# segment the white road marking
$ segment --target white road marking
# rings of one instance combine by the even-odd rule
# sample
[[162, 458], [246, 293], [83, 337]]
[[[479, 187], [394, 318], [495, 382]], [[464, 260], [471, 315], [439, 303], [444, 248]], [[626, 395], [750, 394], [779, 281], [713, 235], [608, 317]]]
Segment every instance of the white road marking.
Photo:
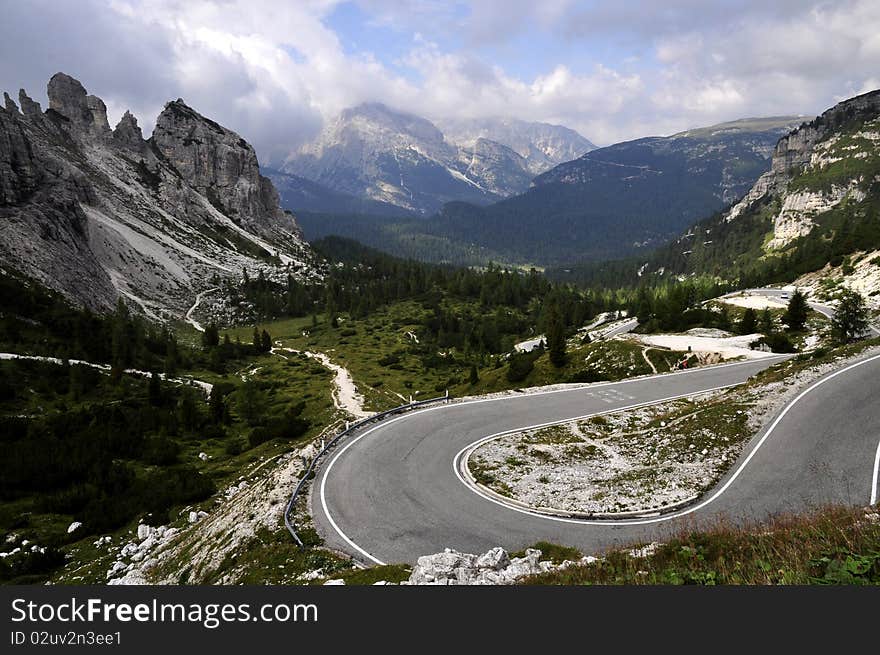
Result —
[[873, 505], [877, 503], [878, 499], [878, 475], [880, 475], [880, 443], [879, 441], [875, 457], [873, 470], [870, 505]]
[[[326, 517], [333, 528], [342, 539], [358, 552], [378, 565], [384, 565], [385, 563], [365, 550], [353, 541], [338, 525], [330, 513], [326, 498], [326, 481], [335, 463], [349, 448], [368, 435], [379, 429], [401, 420], [411, 417], [416, 414], [435, 411], [449, 406], [443, 405], [423, 409], [383, 422], [360, 435], [345, 445], [332, 459], [322, 473], [320, 492], [321, 507]], [[528, 394], [532, 396], [545, 395], [568, 392], [581, 392], [586, 388], [592, 388], [613, 385], [621, 385], [645, 379], [695, 374], [701, 372], [735, 366], [753, 365], [756, 361], [748, 361], [725, 364], [637, 378], [614, 382], [604, 382], [567, 389], [545, 391]], [[525, 396], [504, 396], [495, 398], [485, 398], [457, 403], [458, 406], [502, 401]], [[685, 397], [707, 392], [712, 390], [696, 391], [680, 396]], [[552, 518], [542, 515], [535, 515], [541, 518]], [[788, 356], [779, 356], [780, 361]], [[734, 384], [719, 389], [738, 385]]]
[[[691, 508], [659, 517], [647, 519], [621, 520], [584, 520], [550, 516], [511, 506], [488, 496], [465, 482], [460, 474], [458, 462], [459, 457], [467, 448], [460, 450], [453, 461], [453, 468], [458, 479], [472, 491], [487, 500], [510, 510], [548, 520], [567, 523], [578, 523], [588, 525], [643, 525], [669, 521], [695, 512], [715, 501], [727, 490], [743, 471], [757, 452], [792, 408], [807, 395], [820, 386], [840, 375], [865, 364], [880, 359], [880, 355], [876, 355], [852, 364], [821, 379], [802, 392], [786, 406], [773, 422], [742, 463], [721, 487], [707, 499]], [[876, 488], [877, 466], [875, 466], [874, 490]], [[546, 425], [551, 425], [566, 421], [558, 421]], [[483, 442], [485, 438], [470, 446]]]

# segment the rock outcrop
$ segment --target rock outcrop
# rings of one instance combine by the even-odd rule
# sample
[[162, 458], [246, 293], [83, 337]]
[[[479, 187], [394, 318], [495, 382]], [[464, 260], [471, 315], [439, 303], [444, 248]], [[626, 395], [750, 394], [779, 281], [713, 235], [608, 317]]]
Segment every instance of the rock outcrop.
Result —
[[365, 103], [344, 111], [326, 126], [318, 138], [290, 157], [283, 167], [284, 173], [304, 178], [336, 192], [380, 202], [423, 214], [434, 213], [446, 203], [457, 200], [483, 204], [525, 191], [532, 176], [524, 159], [510, 148], [497, 143], [491, 145], [498, 150], [493, 156], [486, 145], [462, 147], [449, 142], [434, 124], [423, 118], [394, 110], [379, 103]]
[[295, 223], [280, 210], [278, 195], [269, 179], [261, 175], [255, 151], [252, 146], [237, 134], [206, 118], [179, 100], [167, 103], [157, 120], [152, 140], [159, 150], [189, 184], [208, 199], [220, 211], [240, 225], [271, 236], [273, 226], [281, 225], [292, 232], [297, 230]]
[[127, 110], [114, 130], [112, 136], [114, 143], [121, 148], [137, 153], [143, 153], [147, 145], [143, 138], [143, 135], [136, 118]]
[[773, 238], [767, 245], [772, 248], [782, 247], [795, 238], [806, 235], [811, 231], [813, 224], [811, 217], [836, 205], [845, 197], [845, 193], [841, 195], [839, 187], [833, 194], [834, 198], [824, 197], [822, 193], [794, 192], [796, 197], [789, 200], [787, 190], [791, 181], [811, 168], [822, 168], [830, 162], [826, 152], [835, 140], [829, 138], [848, 124], [860, 124], [874, 120], [880, 115], [880, 91], [874, 91], [844, 101], [827, 110], [813, 121], [806, 122], [778, 140], [773, 152], [770, 170], [763, 174], [744, 197], [728, 213], [724, 220], [734, 220], [752, 208], [759, 202], [773, 196], [779, 197], [784, 206], [776, 218]]
[[85, 89], [79, 81], [63, 73], [57, 73], [50, 79], [47, 89], [50, 109], [57, 112], [70, 121], [70, 130], [71, 134], [87, 139], [99, 139], [109, 136], [110, 131], [105, 104], [101, 99], [93, 95], [88, 95]]
[[58, 72], [48, 83], [49, 109], [45, 112], [21, 89], [18, 108], [6, 93], [0, 116], [0, 260], [66, 295], [77, 303], [99, 311], [112, 308], [120, 296], [150, 318], [179, 317], [213, 277], [239, 276], [242, 269], [263, 268], [269, 276], [312, 275], [311, 256], [291, 215], [281, 211], [273, 185], [261, 175], [254, 149], [243, 139], [178, 102], [169, 104], [159, 122], [157, 140], [145, 141], [135, 117], [127, 111], [112, 132], [108, 124], [105, 104], [71, 76]]
[[562, 570], [574, 564], [588, 564], [596, 561], [596, 557], [585, 557], [577, 562], [566, 561], [557, 565], [550, 561], [542, 559], [542, 552], [537, 549], [526, 549], [523, 556], [511, 558], [503, 548], [496, 547], [480, 555], [459, 552], [448, 548], [441, 553], [419, 557], [407, 583], [402, 584], [417, 585], [499, 585], [514, 584], [525, 577], [554, 570]]

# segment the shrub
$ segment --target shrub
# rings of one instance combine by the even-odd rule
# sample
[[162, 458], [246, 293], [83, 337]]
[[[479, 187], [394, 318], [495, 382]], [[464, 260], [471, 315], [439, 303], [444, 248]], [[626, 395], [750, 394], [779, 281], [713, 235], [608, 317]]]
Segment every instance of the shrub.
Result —
[[508, 370], [506, 376], [509, 382], [514, 383], [522, 381], [531, 373], [534, 368], [535, 355], [531, 353], [513, 353], [510, 357]]
[[578, 371], [569, 376], [567, 381], [573, 383], [590, 383], [609, 380], [610, 379], [605, 373], [601, 373], [591, 368], [586, 368]]

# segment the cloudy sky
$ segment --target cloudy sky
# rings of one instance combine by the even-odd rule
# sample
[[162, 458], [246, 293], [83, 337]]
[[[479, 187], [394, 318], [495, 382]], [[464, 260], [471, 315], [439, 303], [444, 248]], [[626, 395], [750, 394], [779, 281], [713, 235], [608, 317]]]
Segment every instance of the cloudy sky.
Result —
[[60, 69], [80, 79], [89, 91], [105, 99], [113, 125], [125, 109], [131, 109], [148, 135], [165, 100], [182, 97], [196, 109], [239, 132], [256, 145], [262, 161], [276, 161], [319, 131], [322, 123], [342, 109], [363, 101], [378, 101], [434, 119], [506, 115], [568, 125], [600, 145], [652, 134], [663, 134], [745, 116], [817, 113], [845, 97], [880, 87], [880, 2], [869, 0], [814, 2], [807, 0], [540, 0], [401, 0], [26, 0], [0, 0], [0, 89], [14, 91], [23, 86], [45, 106], [45, 81]]

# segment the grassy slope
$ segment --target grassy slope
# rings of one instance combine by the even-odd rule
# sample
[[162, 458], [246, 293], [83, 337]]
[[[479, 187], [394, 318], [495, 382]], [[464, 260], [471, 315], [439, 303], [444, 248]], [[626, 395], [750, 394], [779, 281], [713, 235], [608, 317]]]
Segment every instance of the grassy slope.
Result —
[[[478, 369], [478, 383], [469, 383], [469, 368], [452, 352], [446, 352], [431, 364], [425, 364], [408, 332], [417, 333], [425, 311], [418, 302], [402, 301], [391, 305], [362, 320], [351, 320], [343, 316], [338, 328], [329, 327], [324, 316], [318, 316], [318, 325], [313, 327], [311, 318], [287, 319], [259, 325], [269, 331], [274, 341], [281, 340], [285, 347], [323, 352], [348, 369], [366, 400], [368, 409], [379, 410], [399, 405], [411, 395], [416, 399], [442, 395], [448, 389], [454, 397], [466, 396], [573, 381], [576, 375], [588, 369], [603, 379], [615, 380], [653, 372], [642, 356], [641, 346], [618, 340], [581, 344], [576, 339], [569, 342], [567, 364], [560, 368], [553, 367], [546, 352], [534, 361], [534, 370], [523, 380], [511, 382], [506, 378], [509, 366], [503, 356], [487, 357]], [[679, 352], [652, 350], [648, 353], [659, 372], [668, 371], [678, 358]], [[228, 329], [231, 338], [251, 339], [253, 327]]]
[[778, 517], [766, 524], [738, 527], [724, 523], [702, 532], [685, 530], [644, 557], [637, 557], [628, 549], [612, 551], [596, 562], [531, 577], [524, 584], [553, 585], [615, 584], [775, 584], [880, 584], [880, 515], [860, 509], [828, 507], [807, 515]]
[[[294, 441], [271, 441], [249, 448], [247, 443], [248, 427], [236, 415], [232, 405], [233, 421], [222, 438], [180, 436], [173, 438], [181, 448], [178, 461], [194, 466], [199, 472], [210, 477], [221, 490], [266, 460], [306, 442], [332, 421], [335, 411], [330, 396], [331, 374], [310, 360], [295, 359], [286, 362], [277, 357], [265, 356], [246, 363], [245, 369], [261, 368], [254, 378], [267, 381], [268, 415], [279, 413], [294, 399], [306, 401], [306, 408], [302, 416], [312, 424], [307, 433]], [[72, 541], [66, 537], [66, 528], [78, 516], [46, 513], [40, 509], [44, 494], [31, 494], [24, 497], [1, 501], [0, 506], [0, 532], [16, 534], [38, 544], [61, 543], [72, 560], [52, 578], [55, 582], [102, 583], [106, 581], [105, 574], [112, 561], [105, 550], [96, 548], [93, 543], [98, 534]], [[26, 397], [4, 407], [3, 411], [46, 414], [86, 407], [92, 403], [112, 403], [123, 397], [145, 395], [146, 381], [124, 375], [119, 388], [104, 387], [79, 400], [55, 393], [37, 384], [32, 384]], [[222, 376], [204, 371], [185, 371], [189, 375], [212, 382], [241, 382], [236, 372]], [[114, 544], [130, 538], [137, 526], [136, 520], [112, 532]], [[22, 365], [15, 362], [0, 362], [9, 373], [21, 375]], [[134, 459], [131, 464], [144, 473], [155, 468]], [[228, 449], [235, 441], [246, 450], [233, 455]], [[209, 499], [194, 508], [212, 509], [213, 499]], [[182, 505], [170, 510], [171, 517], [177, 516]], [[204, 462], [197, 456], [203, 452], [209, 456]], [[185, 517], [180, 517], [175, 523], [185, 524]]]

